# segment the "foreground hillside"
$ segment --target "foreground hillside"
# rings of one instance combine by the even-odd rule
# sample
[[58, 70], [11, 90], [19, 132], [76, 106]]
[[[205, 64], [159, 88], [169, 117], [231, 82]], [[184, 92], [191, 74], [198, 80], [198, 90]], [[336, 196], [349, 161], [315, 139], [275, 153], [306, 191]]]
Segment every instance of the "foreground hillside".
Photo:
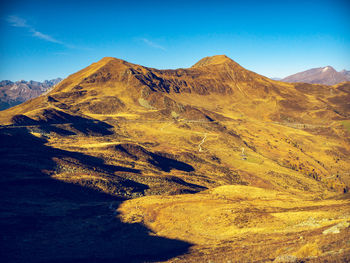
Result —
[[[2, 152], [0, 163], [2, 170], [3, 215], [1, 221], [4, 230], [5, 253], [10, 260], [19, 262], [36, 252], [31, 261], [71, 261], [93, 259], [97, 262], [109, 260], [125, 260], [137, 262], [168, 260], [190, 262], [194, 261], [233, 262], [271, 261], [288, 257], [317, 262], [329, 260], [344, 262], [350, 257], [348, 236], [350, 217], [349, 191], [350, 183], [350, 83], [346, 82], [333, 86], [285, 83], [271, 80], [246, 69], [225, 56], [206, 57], [189, 69], [159, 70], [145, 67], [114, 58], [105, 58], [70, 76], [58, 84], [51, 92], [0, 113]], [[53, 253], [58, 245], [61, 253]], [[21, 252], [11, 256], [20, 246]]]

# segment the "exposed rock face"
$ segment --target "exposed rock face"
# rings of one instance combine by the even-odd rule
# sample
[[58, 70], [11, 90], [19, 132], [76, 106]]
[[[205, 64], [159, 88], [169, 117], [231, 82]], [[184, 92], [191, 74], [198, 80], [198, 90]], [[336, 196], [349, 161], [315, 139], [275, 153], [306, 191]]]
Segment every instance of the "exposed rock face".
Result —
[[45, 80], [44, 82], [30, 81], [24, 81], [24, 80], [13, 82], [8, 80], [4, 80], [0, 82], [0, 110], [4, 110], [11, 107], [15, 106], [28, 100], [37, 97], [43, 93], [47, 91], [53, 86], [60, 82], [63, 79], [59, 78], [49, 80]]
[[338, 72], [332, 67], [330, 66], [325, 66], [327, 67], [315, 68], [294, 74], [282, 79], [281, 81], [288, 82], [302, 82], [314, 84], [318, 84], [333, 85], [346, 81], [350, 81], [350, 72], [345, 70]]

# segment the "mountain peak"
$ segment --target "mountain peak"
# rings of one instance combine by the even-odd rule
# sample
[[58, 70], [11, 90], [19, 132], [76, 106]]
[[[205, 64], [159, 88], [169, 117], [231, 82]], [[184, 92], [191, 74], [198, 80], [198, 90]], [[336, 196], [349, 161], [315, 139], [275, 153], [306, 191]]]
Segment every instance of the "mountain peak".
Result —
[[322, 72], [331, 71], [335, 71], [335, 69], [334, 68], [330, 66], [325, 66], [327, 67], [322, 68]]
[[99, 64], [108, 64], [109, 62], [116, 61], [123, 61], [123, 60], [115, 58], [116, 57], [104, 57], [97, 62]]
[[205, 66], [222, 64], [231, 63], [235, 63], [234, 61], [225, 55], [213, 55], [215, 56], [211, 56], [205, 57], [197, 62], [197, 63], [192, 66], [192, 68], [195, 68]]
[[328, 65], [324, 67], [314, 68], [301, 72], [291, 75], [283, 79], [282, 80], [282, 81], [287, 82], [304, 82], [306, 83], [317, 84], [334, 85], [341, 82], [345, 81], [349, 81], [350, 77], [346, 72], [337, 72], [333, 67]]

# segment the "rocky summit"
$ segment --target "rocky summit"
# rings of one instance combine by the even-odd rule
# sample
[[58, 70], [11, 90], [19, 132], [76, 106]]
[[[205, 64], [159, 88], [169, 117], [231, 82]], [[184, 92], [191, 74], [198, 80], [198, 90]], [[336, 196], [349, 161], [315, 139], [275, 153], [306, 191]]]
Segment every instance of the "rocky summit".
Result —
[[[345, 262], [350, 260], [349, 240], [350, 204], [350, 82], [328, 85], [274, 81], [244, 68], [226, 56], [221, 55], [204, 58], [189, 68], [162, 70], [146, 67], [108, 56], [67, 77], [47, 93], [9, 109], [0, 112], [1, 170], [1, 225], [3, 258], [9, 262], [176, 262], [286, 262], [291, 259], [295, 262]], [[334, 225], [338, 231], [329, 231]]]

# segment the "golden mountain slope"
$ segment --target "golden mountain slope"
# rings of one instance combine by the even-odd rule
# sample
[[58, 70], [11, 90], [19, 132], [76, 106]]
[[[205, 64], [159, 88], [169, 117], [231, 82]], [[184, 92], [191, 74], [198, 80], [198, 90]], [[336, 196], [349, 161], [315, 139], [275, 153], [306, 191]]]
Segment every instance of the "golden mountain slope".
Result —
[[[153, 231], [154, 238], [161, 237], [169, 243], [161, 249], [157, 238], [154, 242], [160, 253], [146, 251], [140, 256], [137, 251], [143, 251], [137, 242], [135, 252], [127, 252], [114, 238], [111, 243], [118, 248], [115, 253], [105, 251], [103, 245], [94, 247], [98, 259], [131, 259], [137, 262], [157, 260], [169, 260], [196, 261], [211, 260], [215, 262], [272, 260], [284, 254], [293, 255], [301, 259], [314, 256], [320, 260], [349, 258], [347, 238], [350, 209], [347, 191], [350, 185], [350, 142], [349, 138], [350, 112], [350, 82], [332, 86], [277, 82], [247, 70], [226, 56], [205, 57], [189, 69], [161, 70], [145, 67], [114, 58], [105, 58], [68, 77], [47, 94], [0, 113], [0, 134], [3, 141], [16, 142], [16, 147], [4, 143], [0, 165], [6, 173], [1, 179], [7, 192], [29, 181], [31, 186], [25, 188], [16, 201], [10, 200], [5, 208], [16, 214], [14, 202], [27, 202], [28, 193], [43, 183], [37, 179], [42, 177], [59, 182], [71, 183], [100, 191], [113, 197], [132, 199], [112, 206], [119, 228], [109, 225], [105, 227], [105, 231], [118, 233], [129, 224], [138, 225], [142, 224]], [[78, 259], [65, 248], [61, 256], [51, 258], [49, 252], [37, 255], [39, 260]], [[100, 221], [90, 214], [80, 219], [103, 228], [104, 221]], [[321, 232], [338, 223], [340, 233], [329, 236]], [[82, 258], [90, 258], [92, 252], [73, 246]], [[16, 244], [15, 231], [7, 235], [13, 250]], [[62, 239], [79, 244], [81, 234], [76, 237], [66, 237]], [[35, 238], [43, 243], [52, 241], [38, 233]], [[34, 248], [27, 244], [23, 259]], [[89, 235], [91, 243], [100, 230]], [[36, 207], [25, 210], [31, 217]], [[146, 240], [150, 238], [147, 234], [138, 238]], [[57, 207], [50, 207], [49, 212], [56, 211]], [[75, 209], [67, 205], [67, 211]], [[177, 238], [180, 243], [171, 243]], [[118, 255], [118, 249], [125, 251]]]

